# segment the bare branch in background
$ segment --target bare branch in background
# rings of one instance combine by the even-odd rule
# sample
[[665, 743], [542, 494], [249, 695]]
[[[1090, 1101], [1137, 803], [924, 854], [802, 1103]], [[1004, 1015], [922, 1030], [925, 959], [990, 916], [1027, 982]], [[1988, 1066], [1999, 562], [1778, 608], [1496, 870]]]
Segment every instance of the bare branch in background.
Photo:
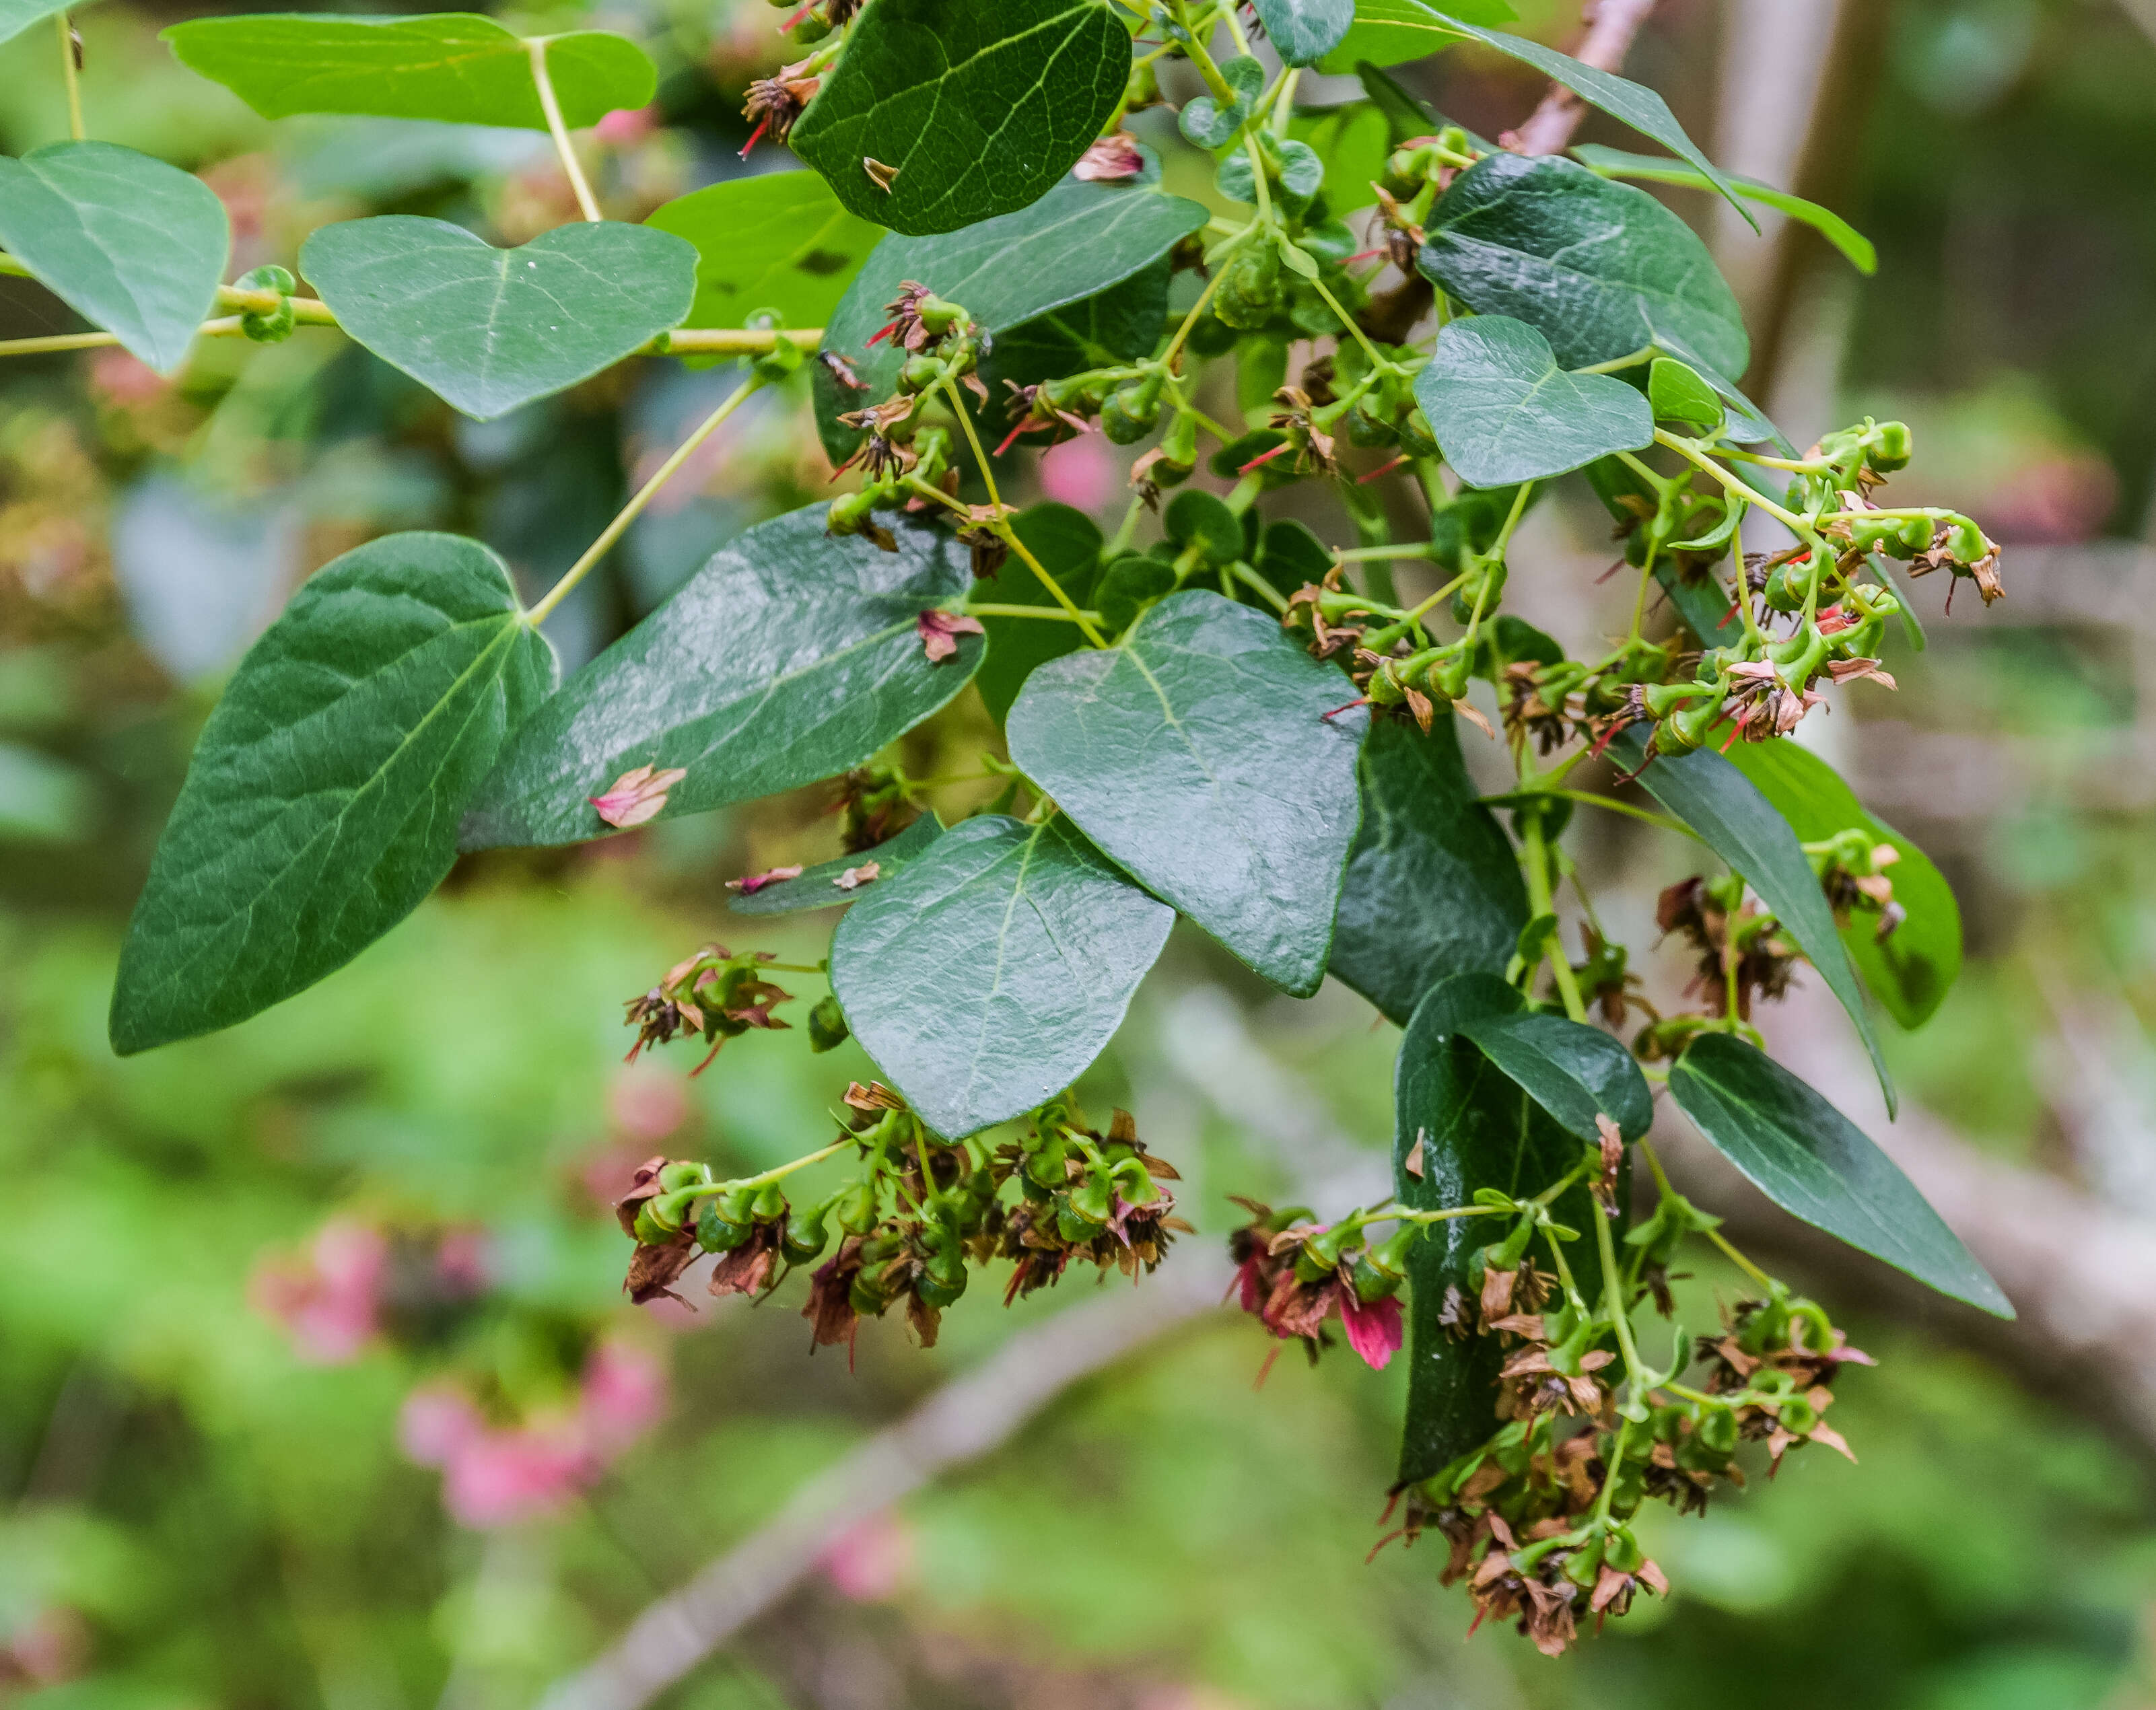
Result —
[[[1613, 74], [1620, 71], [1636, 35], [1653, 10], [1657, 0], [1602, 0], [1593, 10], [1587, 34], [1572, 55], [1589, 66]], [[1527, 123], [1502, 141], [1528, 156], [1562, 153], [1570, 144], [1588, 110], [1579, 97], [1561, 84], [1553, 84]]]

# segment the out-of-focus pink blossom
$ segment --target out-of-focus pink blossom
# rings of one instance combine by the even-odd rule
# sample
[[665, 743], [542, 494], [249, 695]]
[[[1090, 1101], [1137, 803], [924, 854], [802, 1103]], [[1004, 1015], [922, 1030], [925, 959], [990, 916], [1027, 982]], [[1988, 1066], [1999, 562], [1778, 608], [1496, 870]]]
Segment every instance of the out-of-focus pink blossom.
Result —
[[121, 408], [136, 407], [155, 401], [167, 391], [170, 382], [131, 353], [116, 347], [101, 350], [90, 360], [89, 381], [91, 390], [112, 406]]
[[[619, 1073], [609, 1088], [607, 1103], [609, 1117], [615, 1127], [648, 1151], [651, 1144], [675, 1133], [689, 1118], [689, 1103], [685, 1083], [678, 1073], [654, 1067]], [[620, 1197], [618, 1189], [603, 1196], [611, 1199]]]
[[388, 1257], [388, 1242], [380, 1229], [346, 1220], [336, 1220], [321, 1228], [305, 1259], [272, 1259], [258, 1265], [250, 1285], [250, 1298], [256, 1308], [282, 1323], [292, 1337], [298, 1356], [314, 1364], [342, 1364], [355, 1359], [377, 1332], [379, 1296]]
[[590, 1451], [596, 1457], [612, 1459], [627, 1450], [664, 1416], [668, 1401], [668, 1377], [665, 1364], [649, 1351], [636, 1344], [604, 1341], [595, 1347], [587, 1361], [580, 1389], [578, 1418]]
[[14, 1627], [0, 1647], [0, 1687], [18, 1685], [50, 1686], [80, 1676], [89, 1661], [92, 1639], [86, 1621], [73, 1608], [48, 1605]]
[[473, 1226], [460, 1226], [444, 1231], [435, 1252], [436, 1276], [447, 1291], [454, 1294], [475, 1295], [485, 1291], [493, 1279], [489, 1244], [485, 1231]]
[[657, 128], [654, 110], [647, 107], [639, 109], [616, 109], [605, 115], [594, 128], [598, 137], [608, 144], [618, 146], [628, 146], [642, 141]]
[[528, 1428], [480, 1433], [452, 1457], [444, 1469], [443, 1501], [457, 1523], [473, 1529], [489, 1529], [538, 1517], [558, 1509], [575, 1496], [592, 1470], [583, 1446], [574, 1431]]
[[398, 1443], [407, 1457], [419, 1466], [444, 1467], [485, 1432], [485, 1427], [475, 1407], [462, 1392], [445, 1385], [429, 1385], [409, 1393], [399, 1413]]
[[882, 1602], [893, 1597], [911, 1576], [916, 1556], [916, 1536], [902, 1516], [887, 1509], [855, 1524], [832, 1543], [819, 1559], [819, 1565], [834, 1588], [848, 1599], [859, 1602]]
[[1114, 452], [1102, 434], [1087, 433], [1057, 443], [1042, 454], [1037, 470], [1043, 497], [1089, 511], [1097, 509], [1118, 495], [1123, 479]]
[[1402, 1308], [1398, 1297], [1386, 1297], [1366, 1304], [1358, 1300], [1351, 1284], [1342, 1282], [1339, 1298], [1340, 1311], [1347, 1338], [1353, 1350], [1374, 1370], [1383, 1370], [1404, 1342]]

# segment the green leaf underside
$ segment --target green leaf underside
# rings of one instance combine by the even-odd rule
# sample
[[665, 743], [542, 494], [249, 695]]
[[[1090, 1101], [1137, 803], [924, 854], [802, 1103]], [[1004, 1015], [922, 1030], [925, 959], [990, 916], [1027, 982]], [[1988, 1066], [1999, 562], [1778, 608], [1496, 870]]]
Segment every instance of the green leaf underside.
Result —
[[[918, 235], [949, 232], [1026, 207], [1052, 189], [1098, 136], [1124, 90], [1132, 64], [1131, 35], [1103, 0], [875, 0], [855, 26], [844, 56], [791, 132], [793, 151], [825, 177], [852, 212], [898, 232]], [[863, 161], [871, 158], [896, 172], [886, 191], [870, 177]]]
[[[898, 834], [870, 848], [807, 867], [793, 879], [773, 881], [750, 893], [730, 893], [726, 899], [732, 913], [748, 916], [769, 916], [850, 904], [865, 896], [870, 885], [886, 885], [943, 835], [944, 828], [933, 811], [926, 811]], [[870, 863], [879, 868], [876, 878], [850, 890], [840, 888], [836, 881]]]
[[1855, 912], [1840, 936], [1867, 987], [1903, 1028], [1918, 1027], [1934, 1013], [1958, 975], [1963, 960], [1963, 932], [1958, 903], [1943, 873], [1920, 848], [1865, 809], [1855, 793], [1822, 758], [1792, 742], [1736, 743], [1728, 757], [1784, 817], [1802, 842], [1822, 842], [1845, 828], [1861, 827], [1873, 843], [1891, 843], [1902, 858], [1887, 871], [1892, 882], [1894, 899], [1907, 911], [1901, 925], [1884, 942], [1876, 938], [1876, 915]]
[[[1568, 1171], [1580, 1157], [1581, 1144], [1537, 1106], [1521, 1088], [1461, 1032], [1466, 1027], [1520, 1013], [1525, 998], [1495, 975], [1467, 974], [1440, 983], [1422, 1000], [1408, 1025], [1395, 1065], [1394, 1191], [1404, 1204], [1416, 1209], [1447, 1209], [1471, 1203], [1476, 1190], [1490, 1186], [1513, 1195], [1536, 1193]], [[1399, 1476], [1403, 1482], [1424, 1479], [1485, 1441], [1496, 1428], [1496, 1378], [1506, 1353], [1496, 1335], [1455, 1339], [1439, 1322], [1449, 1288], [1457, 1288], [1471, 1309], [1476, 1295], [1469, 1277], [1472, 1256], [1507, 1232], [1503, 1218], [1452, 1219], [1432, 1226], [1409, 1256], [1409, 1395]], [[1561, 1195], [1554, 1208], [1559, 1221], [1584, 1231], [1597, 1213], [1584, 1188]], [[1419, 1175], [1405, 1168], [1419, 1144]]]
[[352, 339], [477, 420], [489, 420], [589, 378], [679, 324], [689, 311], [696, 289], [696, 251], [685, 241], [666, 232], [613, 222], [576, 222], [542, 233], [517, 249], [498, 250], [463, 228], [417, 216], [386, 216], [333, 224], [316, 230], [301, 248], [300, 267]]
[[49, 18], [57, 13], [72, 8], [64, 4], [52, 3], [52, 0], [0, 0], [0, 44], [3, 44], [36, 23]]
[[1673, 1099], [1719, 1152], [1774, 1201], [1791, 1214], [1949, 1296], [2005, 1318], [2015, 1314], [2002, 1292], [1891, 1159], [1818, 1093], [1748, 1044], [1729, 1036], [1709, 1034], [1697, 1038], [1670, 1073], [1669, 1087]]
[[886, 553], [864, 536], [826, 537], [822, 504], [759, 525], [723, 547], [676, 593], [575, 675], [511, 742], [477, 796], [463, 827], [462, 847], [560, 846], [612, 834], [589, 801], [623, 774], [647, 764], [688, 774], [670, 789], [662, 817], [675, 817], [797, 787], [847, 771], [942, 708], [963, 689], [982, 658], [981, 638], [960, 635], [957, 657], [931, 663], [916, 626], [923, 610], [952, 606], [971, 582], [968, 552], [949, 535], [894, 511], [877, 514], [899, 547]]
[[685, 325], [697, 328], [739, 328], [757, 310], [777, 310], [793, 328], [825, 324], [884, 233], [845, 210], [819, 174], [798, 170], [723, 181], [667, 202], [644, 223], [689, 241], [697, 251], [696, 290]]
[[230, 227], [223, 204], [203, 182], [159, 160], [108, 142], [76, 141], [49, 145], [17, 160], [0, 156], [0, 245], [79, 315], [116, 336], [126, 350], [161, 373], [170, 373], [184, 361], [198, 328], [213, 307], [228, 252]]
[[1599, 1139], [1598, 1113], [1616, 1123], [1625, 1140], [1636, 1140], [1648, 1130], [1653, 1118], [1651, 1094], [1630, 1052], [1611, 1035], [1561, 1016], [1523, 1011], [1517, 1014], [1486, 1017], [1464, 1024], [1460, 1030], [1566, 1130], [1590, 1144]]
[[1460, 33], [1538, 70], [1578, 95], [1582, 99], [1688, 161], [1757, 230], [1757, 223], [1739, 198], [1731, 182], [1688, 137], [1660, 94], [1623, 78], [1596, 69], [1531, 40], [1478, 27], [1456, 14], [1440, 11], [1438, 15]]
[[1680, 356], [1693, 351], [1722, 373], [1741, 374], [1749, 362], [1749, 344], [1737, 301], [1700, 238], [1678, 217], [1644, 191], [1604, 178], [1573, 161], [1499, 153], [1488, 156], [1455, 182], [1435, 206], [1419, 262], [1422, 271], [1480, 315], [1509, 315], [1541, 330], [1567, 369], [1612, 361], [1659, 342]]
[[[1876, 247], [1838, 214], [1817, 203], [1747, 177], [1730, 175], [1730, 182], [1743, 196], [1812, 227], [1867, 277], [1876, 272]], [[1592, 170], [1604, 176], [1649, 181], [1712, 191], [1716, 187], [1705, 174], [1680, 161], [1590, 144], [1574, 146], [1569, 152]]]
[[[1082, 632], [1072, 622], [991, 617], [983, 619], [988, 642], [986, 656], [974, 679], [984, 704], [998, 724], [1005, 720], [1027, 678], [1038, 666], [1085, 645]], [[1057, 503], [1033, 505], [1012, 520], [1019, 538], [1081, 608], [1091, 606], [1101, 571], [1100, 553], [1104, 540], [1096, 525], [1082, 512]], [[1014, 554], [990, 576], [976, 584], [976, 593], [983, 602], [1062, 609], [1034, 571]]]
[[114, 1047], [124, 1054], [235, 1024], [335, 970], [403, 918], [437, 886], [455, 859], [455, 822], [506, 737], [554, 687], [555, 665], [550, 645], [523, 622], [506, 566], [482, 545], [460, 537], [425, 533], [391, 535], [343, 555], [311, 579], [246, 656], [203, 731], [179, 799], [162, 835], [121, 955], [110, 1025]]
[[1374, 719], [1358, 760], [1363, 820], [1343, 878], [1329, 970], [1399, 1025], [1406, 1026], [1418, 1001], [1434, 984], [1456, 973], [1502, 973], [1528, 919], [1525, 888], [1510, 844], [1466, 774], [1452, 716], [1440, 716], [1428, 736], [1406, 719]]
[[1367, 717], [1361, 708], [1328, 719], [1342, 699], [1342, 679], [1285, 636], [1276, 620], [1206, 591], [1173, 594], [1149, 609], [1116, 648], [1079, 652], [1044, 664], [1032, 674], [1006, 721], [1011, 757], [1105, 852], [1270, 981], [1297, 996], [1315, 991], [1326, 970], [1346, 858], [1358, 829], [1356, 760]]
[[[1322, 59], [1318, 69], [1329, 74], [1353, 74], [1359, 61], [1385, 67], [1418, 59], [1459, 43], [1465, 34], [1461, 29], [1419, 0], [1356, 0], [1353, 24], [1334, 49]], [[1489, 26], [1512, 22], [1517, 14], [1501, 0], [1460, 0], [1450, 8], [1453, 16]]]
[[[301, 114], [348, 114], [547, 130], [526, 41], [490, 18], [466, 13], [377, 17], [266, 13], [192, 20], [169, 27], [162, 35], [182, 64], [230, 89], [259, 115], [271, 120]], [[566, 123], [571, 128], [589, 127], [613, 110], [641, 108], [653, 100], [656, 70], [642, 49], [620, 35], [583, 30], [547, 38], [547, 68]]]
[[[1745, 878], [1815, 968], [1855, 1024], [1871, 1057], [1892, 1116], [1897, 1108], [1897, 1095], [1827, 902], [1791, 827], [1757, 787], [1723, 755], [1702, 749], [1686, 754], [1656, 756], [1637, 781]], [[1645, 740], [1636, 728], [1620, 734], [1609, 749], [1628, 771], [1638, 769], [1645, 759]]]
[[1173, 912], [1131, 883], [1060, 815], [1037, 827], [993, 814], [970, 819], [948, 831], [893, 883], [871, 885], [840, 922], [832, 941], [831, 979], [855, 1037], [933, 1130], [953, 1140], [1018, 1115], [1060, 1092], [1095, 1060], [1121, 1023], [1133, 993], [1166, 942]]
[[906, 354], [889, 340], [869, 344], [888, 320], [886, 306], [907, 279], [920, 282], [945, 299], [961, 305], [993, 336], [1101, 294], [1153, 264], [1209, 217], [1203, 206], [1141, 184], [1096, 183], [1067, 178], [1029, 207], [947, 235], [922, 238], [893, 236], [877, 246], [826, 324], [823, 348], [845, 358], [866, 387], [860, 392], [841, 386], [820, 363], [813, 376], [819, 430], [834, 462], [850, 456], [860, 436], [835, 422], [836, 415], [891, 394]]
[[1502, 316], [1479, 315], [1453, 321], [1440, 331], [1433, 358], [1415, 377], [1414, 392], [1448, 463], [1472, 488], [1497, 488], [1577, 469], [1619, 449], [1640, 449], [1654, 442], [1651, 407], [1638, 391], [1609, 376], [1567, 373], [1559, 366], [1546, 337], [1532, 325]]
[[1301, 66], [1313, 64], [1338, 45], [1357, 18], [1356, 0], [1250, 0], [1270, 43], [1286, 64]]

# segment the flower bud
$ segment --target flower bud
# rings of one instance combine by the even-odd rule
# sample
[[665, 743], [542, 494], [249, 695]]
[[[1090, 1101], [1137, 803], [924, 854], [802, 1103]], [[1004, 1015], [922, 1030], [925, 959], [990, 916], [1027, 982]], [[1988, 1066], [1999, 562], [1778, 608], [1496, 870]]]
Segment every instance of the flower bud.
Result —
[[808, 1018], [808, 1033], [811, 1052], [820, 1053], [834, 1049], [850, 1037], [850, 1027], [836, 995], [828, 995], [814, 1006]]
[[1866, 451], [1866, 460], [1874, 470], [1882, 474], [1893, 473], [1907, 467], [1913, 453], [1913, 439], [1910, 428], [1903, 422], [1894, 421], [1878, 424], [1872, 431], [1871, 443]]
[[249, 290], [274, 290], [280, 294], [276, 308], [266, 314], [257, 310], [243, 311], [240, 318], [241, 331], [249, 340], [259, 343], [277, 343], [290, 336], [297, 322], [290, 295], [298, 284], [291, 272], [280, 266], [266, 265], [251, 269], [237, 282], [237, 289]]

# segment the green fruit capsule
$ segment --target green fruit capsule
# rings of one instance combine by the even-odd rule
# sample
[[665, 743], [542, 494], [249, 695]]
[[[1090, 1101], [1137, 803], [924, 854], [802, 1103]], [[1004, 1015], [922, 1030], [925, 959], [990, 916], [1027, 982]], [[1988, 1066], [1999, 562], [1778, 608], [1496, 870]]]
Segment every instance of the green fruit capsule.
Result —
[[1907, 467], [1913, 453], [1913, 437], [1907, 425], [1897, 420], [1878, 424], [1873, 431], [1871, 443], [1866, 453], [1866, 460], [1876, 471], [1889, 474]]
[[850, 1026], [835, 995], [827, 995], [810, 1011], [808, 1028], [811, 1052], [820, 1053], [834, 1049], [850, 1037]]
[[900, 390], [916, 394], [927, 391], [942, 379], [944, 365], [936, 358], [925, 355], [916, 355], [908, 359], [902, 368], [900, 381]]
[[1101, 406], [1101, 420], [1106, 437], [1115, 444], [1132, 444], [1144, 438], [1158, 423], [1161, 407], [1157, 395], [1147, 402], [1140, 386], [1132, 385], [1114, 392]]
[[1227, 264], [1214, 297], [1214, 311], [1225, 325], [1247, 332], [1264, 327], [1277, 310], [1281, 304], [1280, 264], [1276, 250], [1267, 242], [1246, 243]]
[[842, 1192], [837, 1202], [836, 1213], [840, 1228], [849, 1235], [864, 1236], [875, 1227], [878, 1220], [875, 1197], [871, 1184], [865, 1180], [855, 1183]]
[[1100, 1236], [1106, 1227], [1106, 1221], [1089, 1218], [1074, 1208], [1068, 1198], [1058, 1201], [1056, 1217], [1057, 1231], [1062, 1240], [1074, 1245], [1087, 1242]]
[[1739, 1439], [1739, 1425], [1734, 1410], [1724, 1406], [1703, 1410], [1697, 1421], [1697, 1435], [1702, 1444], [1717, 1454], [1726, 1455], [1735, 1452]]
[[715, 1253], [732, 1252], [747, 1242], [753, 1231], [752, 1223], [746, 1220], [733, 1221], [722, 1216], [715, 1201], [708, 1197], [700, 1202], [695, 1231], [698, 1244], [704, 1251]]
[[855, 1313], [865, 1317], [879, 1317], [888, 1306], [890, 1297], [865, 1270], [856, 1274], [849, 1288], [849, 1303]]
[[789, 1214], [789, 1202], [779, 1183], [773, 1181], [764, 1185], [757, 1193], [752, 1203], [751, 1214], [752, 1220], [758, 1222], [772, 1222], [783, 1221]]
[[824, 1208], [803, 1208], [789, 1220], [782, 1241], [782, 1253], [788, 1262], [796, 1265], [808, 1264], [821, 1256], [829, 1241]]
[[1811, 582], [1811, 567], [1808, 561], [1779, 565], [1768, 575], [1763, 596], [1770, 608], [1779, 612], [1791, 613], [1803, 610]]

